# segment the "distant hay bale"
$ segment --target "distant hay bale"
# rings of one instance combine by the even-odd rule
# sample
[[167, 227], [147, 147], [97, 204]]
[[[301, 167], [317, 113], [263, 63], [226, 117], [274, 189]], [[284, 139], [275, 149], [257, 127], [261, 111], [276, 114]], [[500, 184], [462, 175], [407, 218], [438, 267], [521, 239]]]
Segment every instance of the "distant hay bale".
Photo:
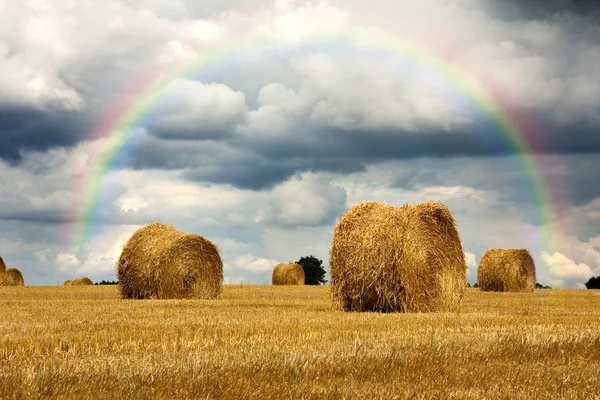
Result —
[[139, 228], [125, 244], [117, 264], [118, 279], [122, 297], [129, 299], [154, 299], [187, 298], [212, 299], [219, 297], [222, 289], [223, 277], [223, 264], [217, 246], [204, 237], [180, 231], [169, 225], [155, 222]]
[[0, 255], [0, 286], [8, 286], [11, 280], [10, 276], [6, 273], [6, 265], [2, 257]]
[[418, 312], [441, 311], [455, 311], [460, 307], [467, 280], [467, 265], [461, 242], [454, 219], [446, 206], [438, 202], [429, 202], [399, 207], [388, 206], [375, 202], [361, 202], [342, 215], [335, 228], [332, 246], [330, 250], [331, 288], [332, 299], [335, 307], [347, 311]]
[[305, 285], [305, 273], [303, 267], [299, 264], [296, 263], [292, 264], [280, 263], [275, 266], [272, 273], [272, 285]]
[[483, 291], [516, 292], [533, 292], [536, 285], [536, 276], [535, 263], [529, 251], [525, 249], [488, 249], [481, 258], [478, 269], [478, 286]]
[[24, 280], [22, 274], [19, 270], [15, 268], [11, 268], [7, 269], [4, 261], [2, 257], [0, 257], [0, 286], [24, 286]]
[[63, 286], [81, 286], [94, 285], [93, 281], [90, 278], [86, 277], [82, 277], [84, 278], [79, 278], [72, 280], [68, 280], [64, 282]]
[[14, 286], [24, 286], [24, 279], [21, 272], [18, 269], [14, 268], [10, 268], [6, 270], [5, 274], [8, 275], [9, 279], [9, 285]]

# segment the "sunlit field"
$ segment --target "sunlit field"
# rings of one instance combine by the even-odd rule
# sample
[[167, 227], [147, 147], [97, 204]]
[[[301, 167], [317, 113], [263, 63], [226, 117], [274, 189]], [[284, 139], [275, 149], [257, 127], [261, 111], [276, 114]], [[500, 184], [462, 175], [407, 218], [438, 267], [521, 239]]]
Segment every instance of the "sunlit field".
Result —
[[0, 399], [35, 398], [145, 399], [149, 398], [250, 399], [479, 398], [600, 399], [600, 290], [536, 290], [534, 294], [485, 293], [468, 288], [461, 313], [414, 314], [345, 313], [331, 310], [328, 287], [237, 286], [227, 285], [220, 301], [167, 300], [119, 300], [117, 286], [69, 287], [0, 287]]

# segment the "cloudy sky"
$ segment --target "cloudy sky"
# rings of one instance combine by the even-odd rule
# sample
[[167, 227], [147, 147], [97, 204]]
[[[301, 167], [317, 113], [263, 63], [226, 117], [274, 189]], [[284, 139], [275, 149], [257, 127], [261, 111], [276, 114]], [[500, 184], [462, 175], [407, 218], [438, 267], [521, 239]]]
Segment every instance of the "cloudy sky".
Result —
[[[220, 247], [227, 282], [268, 283], [273, 265], [313, 254], [328, 263], [328, 253], [337, 217], [358, 201], [373, 200], [395, 205], [436, 199], [451, 207], [469, 263], [469, 281], [476, 282], [476, 265], [487, 247], [526, 247], [536, 260], [539, 282], [558, 287], [580, 287], [591, 275], [600, 275], [600, 22], [600, 7], [587, 1], [395, 0], [266, 1], [216, 0], [103, 0], [0, 0], [0, 252], [8, 266], [21, 269], [28, 285], [53, 285], [84, 274], [96, 281], [116, 278], [115, 263], [124, 242], [140, 225], [157, 220], [206, 236]], [[518, 152], [481, 98], [510, 117], [530, 144], [530, 152]], [[109, 137], [125, 140], [106, 174], [101, 174], [102, 160], [115, 143]], [[91, 197], [95, 206], [90, 214], [85, 210]], [[476, 92], [467, 89], [466, 82], [476, 82]], [[552, 208], [553, 218], [541, 215]], [[550, 197], [538, 189], [546, 186]]]

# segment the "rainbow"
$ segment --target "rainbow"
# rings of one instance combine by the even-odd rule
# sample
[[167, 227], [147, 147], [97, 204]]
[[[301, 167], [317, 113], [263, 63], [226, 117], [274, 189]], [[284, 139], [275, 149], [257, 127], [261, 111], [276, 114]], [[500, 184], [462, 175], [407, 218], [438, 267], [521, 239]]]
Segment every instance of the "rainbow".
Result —
[[142, 75], [125, 91], [125, 95], [102, 115], [88, 140], [104, 139], [105, 146], [93, 161], [89, 173], [82, 174], [77, 191], [80, 197], [72, 219], [74, 227], [72, 235], [81, 254], [92, 229], [100, 198], [104, 177], [112, 168], [137, 127], [152, 111], [164, 94], [168, 84], [174, 80], [193, 76], [208, 67], [247, 51], [257, 51], [273, 46], [290, 46], [309, 43], [323, 44], [328, 43], [339, 43], [350, 44], [356, 48], [378, 51], [402, 57], [435, 74], [458, 90], [470, 103], [490, 120], [518, 156], [530, 183], [540, 223], [543, 227], [542, 234], [543, 248], [548, 250], [554, 247], [552, 233], [557, 230], [553, 198], [548, 183], [543, 174], [544, 167], [534, 153], [542, 149], [539, 130], [524, 116], [511, 109], [501, 95], [501, 90], [494, 90], [492, 83], [480, 80], [477, 75], [456, 64], [446, 57], [419, 43], [387, 34], [379, 30], [356, 29], [345, 31], [341, 34], [321, 34], [309, 36], [299, 42], [284, 42], [264, 34], [252, 34], [238, 37], [204, 52], [197, 60], [182, 67], [155, 68]]

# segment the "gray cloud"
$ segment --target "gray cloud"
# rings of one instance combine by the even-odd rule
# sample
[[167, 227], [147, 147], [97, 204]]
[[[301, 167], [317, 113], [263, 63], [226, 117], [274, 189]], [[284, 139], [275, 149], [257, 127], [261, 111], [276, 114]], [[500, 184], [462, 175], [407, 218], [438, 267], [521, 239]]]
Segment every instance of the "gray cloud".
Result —
[[12, 162], [17, 162], [21, 160], [22, 156], [21, 152], [27, 150], [36, 150], [41, 151], [59, 147], [69, 147], [79, 142], [84, 137], [90, 119], [86, 116], [75, 112], [56, 111], [50, 112], [38, 110], [13, 107], [2, 108], [0, 105], [0, 158]]

